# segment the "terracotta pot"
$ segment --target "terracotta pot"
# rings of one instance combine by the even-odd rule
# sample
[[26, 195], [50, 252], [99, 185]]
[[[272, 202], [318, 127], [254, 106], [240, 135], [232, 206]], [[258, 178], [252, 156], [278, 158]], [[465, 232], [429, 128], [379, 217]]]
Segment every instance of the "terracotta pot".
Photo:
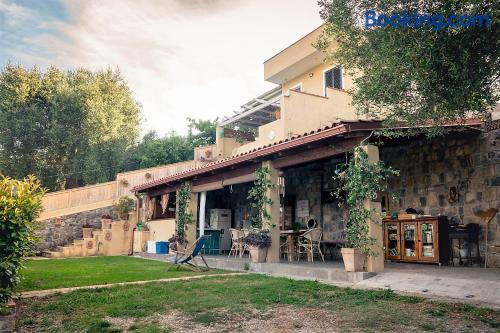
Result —
[[266, 260], [268, 249], [267, 247], [262, 248], [255, 246], [249, 246], [249, 248], [251, 259], [253, 263], [262, 263], [266, 261]]
[[111, 227], [112, 219], [101, 219], [101, 226], [102, 224], [101, 228], [104, 229], [111, 229]]
[[86, 228], [84, 227], [82, 228], [83, 232], [83, 238], [92, 238], [92, 234], [93, 228]]
[[356, 248], [342, 248], [341, 251], [346, 272], [362, 272], [366, 256], [362, 253], [360, 249]]
[[275, 119], [278, 120], [281, 118], [281, 111], [279, 110], [277, 111], [275, 111]]
[[182, 243], [176, 242], [176, 245], [177, 251], [181, 251], [185, 250], [187, 245], [186, 243]]

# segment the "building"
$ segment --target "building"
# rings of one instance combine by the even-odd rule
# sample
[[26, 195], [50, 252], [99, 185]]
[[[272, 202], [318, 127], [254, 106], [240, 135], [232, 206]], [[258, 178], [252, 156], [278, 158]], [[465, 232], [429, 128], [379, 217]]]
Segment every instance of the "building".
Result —
[[[383, 160], [386, 164], [400, 170], [400, 175], [391, 179], [388, 193], [367, 203], [371, 208], [389, 213], [413, 208], [433, 217], [446, 216], [449, 223], [479, 224], [479, 252], [484, 259], [487, 248], [489, 266], [500, 267], [500, 215], [496, 217], [487, 227], [477, 214], [490, 208], [500, 208], [500, 124], [494, 111], [490, 120], [470, 119], [464, 122], [445, 125], [450, 130], [446, 136], [431, 140], [424, 137], [414, 137], [407, 139], [373, 138], [372, 133], [381, 128], [380, 120], [357, 117], [347, 90], [353, 87], [353, 80], [338, 65], [325, 63], [323, 54], [311, 45], [322, 31], [320, 27], [264, 62], [264, 79], [278, 86], [242, 105], [242, 111], [221, 121], [217, 129], [216, 156], [208, 156], [215, 161], [136, 186], [132, 190], [142, 201], [139, 218], [150, 218], [159, 230], [171, 230], [175, 217], [175, 196], [181, 185], [186, 182], [191, 184], [190, 210], [197, 223], [186, 228], [188, 241], [193, 242], [198, 234], [203, 234], [210, 220], [210, 209], [231, 209], [233, 228], [245, 227], [252, 212], [247, 201], [247, 193], [255, 178], [255, 170], [262, 165], [270, 170], [270, 181], [279, 186], [268, 190], [268, 195], [275, 204], [270, 206], [271, 224], [279, 227], [271, 228], [272, 242], [267, 261], [275, 262], [280, 258], [280, 229], [290, 228], [293, 223], [305, 224], [310, 217], [316, 219], [323, 231], [323, 239], [337, 239], [342, 232], [345, 213], [331, 193], [335, 186], [332, 179], [339, 165], [345, 162], [355, 146], [362, 143], [371, 161]], [[381, 254], [368, 259], [367, 269], [374, 272], [383, 270], [384, 260], [382, 249], [384, 234], [380, 221], [369, 220], [370, 232], [380, 246], [374, 248]], [[428, 256], [437, 256], [437, 243], [426, 249]], [[423, 256], [424, 247], [413, 244], [412, 257], [419, 250]], [[381, 147], [371, 144], [374, 140], [383, 141]], [[161, 209], [162, 199], [167, 209]]]

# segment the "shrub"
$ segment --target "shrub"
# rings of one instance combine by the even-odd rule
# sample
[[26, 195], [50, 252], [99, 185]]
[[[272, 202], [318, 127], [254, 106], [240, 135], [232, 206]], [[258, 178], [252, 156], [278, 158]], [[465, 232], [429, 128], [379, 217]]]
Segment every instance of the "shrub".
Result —
[[105, 214], [101, 216], [101, 219], [112, 219], [111, 215], [107, 214]]
[[369, 162], [367, 153], [363, 150], [361, 146], [354, 147], [354, 156], [348, 163], [346, 171], [341, 173], [334, 178], [340, 182], [341, 186], [336, 188], [335, 194], [339, 200], [344, 201], [348, 209], [348, 217], [346, 221], [344, 230], [347, 243], [346, 247], [359, 248], [365, 255], [375, 255], [370, 246], [375, 245], [375, 240], [369, 236], [369, 226], [367, 221], [375, 212], [364, 207], [365, 200], [374, 200], [380, 192], [387, 190], [387, 180], [392, 176], [397, 176], [400, 172], [390, 167], [388, 167], [381, 161], [374, 163]]
[[135, 206], [135, 201], [131, 198], [127, 196], [122, 196], [124, 197], [121, 197], [116, 205], [118, 211], [121, 217], [124, 218], [130, 212], [134, 210]]
[[257, 247], [262, 248], [270, 247], [271, 243], [271, 238], [269, 234], [267, 232], [259, 230], [253, 230], [249, 235], [245, 237], [245, 241], [248, 245]]
[[31, 254], [36, 243], [36, 238], [34, 234], [38, 224], [36, 220], [42, 209], [41, 199], [45, 191], [42, 187], [38, 179], [33, 176], [29, 176], [22, 180], [15, 180], [8, 177], [0, 176], [0, 306], [6, 302], [12, 294], [15, 287], [20, 280], [19, 271], [22, 266], [23, 257]]

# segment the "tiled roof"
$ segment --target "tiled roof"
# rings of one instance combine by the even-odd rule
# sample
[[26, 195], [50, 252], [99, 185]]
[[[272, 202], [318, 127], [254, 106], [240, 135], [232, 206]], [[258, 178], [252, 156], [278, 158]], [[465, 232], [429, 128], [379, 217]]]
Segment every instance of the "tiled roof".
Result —
[[[235, 155], [184, 171], [137, 186], [132, 189], [133, 192], [139, 192], [151, 188], [191, 177], [208, 172], [220, 169], [256, 158], [261, 157], [285, 150], [300, 146], [308, 143], [322, 140], [327, 138], [354, 131], [373, 131], [381, 128], [381, 122], [374, 120], [358, 120], [354, 121], [342, 121], [298, 135], [263, 146]], [[452, 123], [441, 126], [478, 126], [482, 125], [482, 121], [477, 119], [468, 119], [462, 123]], [[403, 126], [399, 128], [407, 128]]]
[[298, 135], [263, 146], [235, 155], [206, 164], [202, 166], [184, 171], [137, 186], [132, 189], [133, 192], [138, 192], [146, 189], [165, 184], [178, 180], [183, 179], [207, 172], [219, 169], [255, 158], [265, 156], [276, 152], [282, 150], [288, 149], [302, 145], [307, 142], [311, 142], [320, 140], [354, 130], [359, 130], [370, 131], [380, 128], [380, 121], [343, 121]]

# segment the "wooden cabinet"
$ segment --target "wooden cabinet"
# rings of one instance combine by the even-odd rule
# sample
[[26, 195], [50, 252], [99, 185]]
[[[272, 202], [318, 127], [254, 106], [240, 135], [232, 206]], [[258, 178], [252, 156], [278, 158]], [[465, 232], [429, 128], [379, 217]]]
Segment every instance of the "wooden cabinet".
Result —
[[446, 217], [428, 217], [424, 218], [399, 220], [383, 219], [385, 258], [389, 260], [411, 262], [420, 262], [445, 263], [449, 260], [448, 249], [449, 247], [447, 243], [448, 225]]

